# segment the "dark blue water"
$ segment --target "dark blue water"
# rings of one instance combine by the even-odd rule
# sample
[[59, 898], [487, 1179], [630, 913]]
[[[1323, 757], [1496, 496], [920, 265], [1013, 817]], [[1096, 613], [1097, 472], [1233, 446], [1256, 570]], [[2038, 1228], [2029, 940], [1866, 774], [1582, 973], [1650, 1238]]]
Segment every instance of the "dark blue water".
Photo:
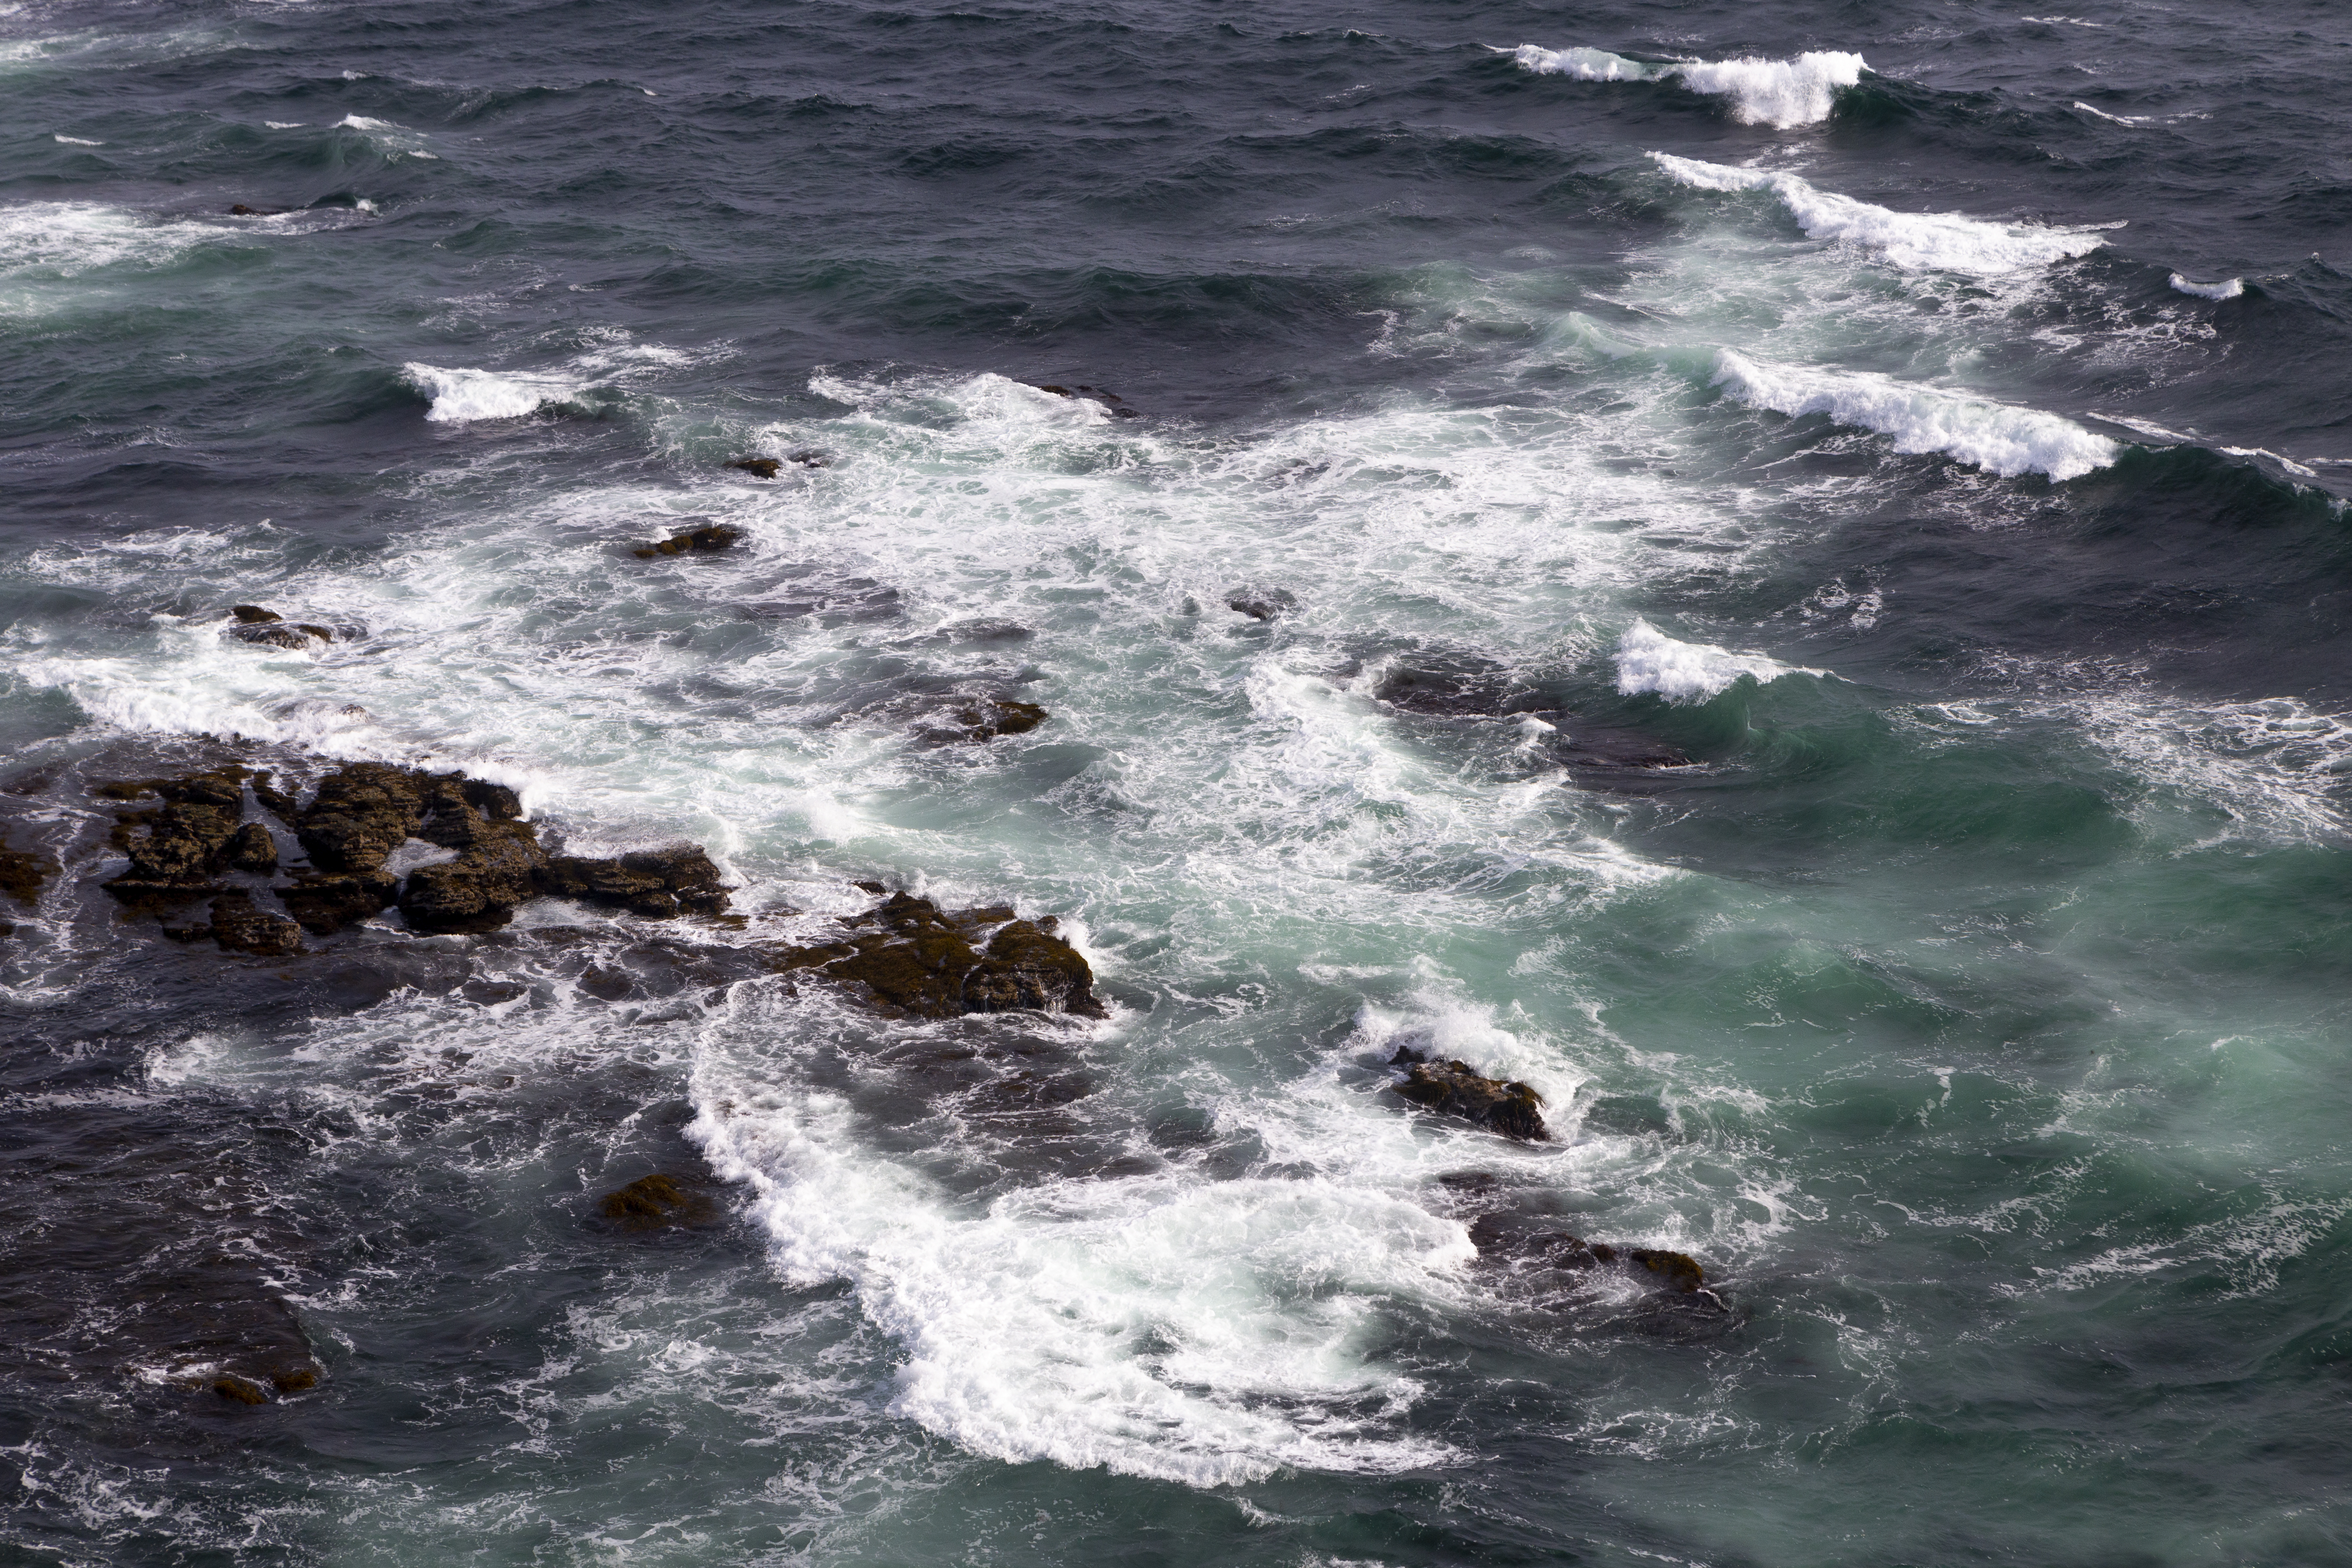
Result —
[[[42, 4], [0, 9], [0, 827], [57, 872], [0, 902], [0, 1555], [24, 1563], [2294, 1564], [2352, 1562], [2346, 1470], [2352, 806], [2352, 20], [2338, 7], [1659, 5], [1276, 8]], [[267, 959], [171, 941], [97, 889], [126, 864], [103, 784], [242, 761], [299, 786], [361, 758], [501, 779], [577, 854], [695, 841], [726, 871], [740, 922], [663, 921], [543, 898], [488, 934], [423, 935], [394, 912]], [[874, 903], [863, 882], [1062, 918], [1110, 1012], [892, 1019], [771, 962]], [[1538, 1089], [1553, 1140], [1518, 1144], [1391, 1093], [1400, 1045]], [[1545, 1266], [1544, 1236], [1689, 1254], [1709, 1291]], [[654, 1171], [709, 1194], [692, 1225], [632, 1229], [600, 1195]], [[1021, 700], [1050, 718], [987, 743], [937, 743], [953, 703]], [[241, 603], [334, 632], [283, 647], [229, 636]], [[718, 522], [741, 531], [725, 552], [641, 559], [652, 541]], [[217, 1382], [315, 1367], [248, 1405]]]

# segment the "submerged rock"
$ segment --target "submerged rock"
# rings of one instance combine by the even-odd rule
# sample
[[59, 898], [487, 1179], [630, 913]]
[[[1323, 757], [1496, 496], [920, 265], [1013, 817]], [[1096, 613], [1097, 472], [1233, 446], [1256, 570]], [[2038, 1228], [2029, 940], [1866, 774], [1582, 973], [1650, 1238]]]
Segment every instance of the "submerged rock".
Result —
[[695, 1178], [658, 1173], [643, 1177], [604, 1195], [599, 1205], [604, 1217], [633, 1231], [647, 1231], [674, 1226], [693, 1227], [713, 1224], [721, 1216], [718, 1205], [699, 1188], [701, 1184]]
[[895, 1016], [948, 1017], [969, 1014], [1034, 1010], [1103, 1017], [1107, 1011], [1092, 993], [1092, 973], [1082, 955], [1056, 934], [1055, 920], [1020, 920], [1009, 905], [944, 912], [929, 900], [899, 891], [874, 910], [842, 921], [848, 931], [836, 942], [781, 952], [774, 960], [779, 970], [813, 972], [860, 988], [879, 1009]]
[[730, 469], [745, 471], [762, 479], [772, 479], [777, 477], [782, 465], [779, 459], [763, 457], [753, 457], [731, 460], [724, 466]]
[[59, 868], [53, 857], [39, 852], [10, 849], [0, 846], [0, 894], [5, 894], [28, 906], [37, 905], [42, 884]]
[[1400, 1096], [1433, 1111], [1457, 1116], [1517, 1141], [1546, 1142], [1549, 1135], [1539, 1111], [1544, 1100], [1527, 1083], [1484, 1077], [1460, 1059], [1432, 1059], [1410, 1047], [1401, 1047], [1390, 1063], [1406, 1068], [1406, 1077], [1391, 1086]]
[[987, 698], [960, 706], [949, 711], [952, 725], [945, 738], [982, 742], [1003, 735], [1024, 733], [1038, 728], [1050, 715], [1041, 705], [1009, 699]]
[[1629, 1273], [1677, 1295], [1697, 1295], [1707, 1282], [1703, 1267], [1686, 1254], [1664, 1249], [1638, 1247], [1623, 1248], [1588, 1240], [1563, 1230], [1550, 1228], [1536, 1216], [1494, 1213], [1482, 1215], [1469, 1226], [1469, 1237], [1483, 1260], [1509, 1263], [1520, 1268], [1573, 1272], [1610, 1269]]
[[647, 548], [636, 549], [634, 552], [637, 558], [645, 559], [697, 552], [713, 552], [729, 549], [742, 538], [741, 531], [727, 525], [712, 525], [676, 534]]

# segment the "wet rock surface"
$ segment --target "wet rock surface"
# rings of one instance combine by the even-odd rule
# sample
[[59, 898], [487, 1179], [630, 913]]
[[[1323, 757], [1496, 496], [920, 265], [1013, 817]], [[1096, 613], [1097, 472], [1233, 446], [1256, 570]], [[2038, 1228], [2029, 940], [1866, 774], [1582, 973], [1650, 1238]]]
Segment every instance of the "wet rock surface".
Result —
[[1276, 588], [1255, 588], [1244, 587], [1234, 591], [1227, 596], [1226, 605], [1229, 609], [1258, 621], [1269, 621], [1294, 612], [1297, 607], [1297, 598], [1286, 590]]
[[699, 1176], [677, 1173], [656, 1173], [638, 1179], [604, 1195], [597, 1205], [602, 1216], [627, 1232], [644, 1233], [673, 1228], [700, 1228], [719, 1223], [723, 1213]]
[[934, 1017], [1032, 1009], [1102, 1018], [1107, 1011], [1092, 993], [1093, 975], [1083, 956], [1057, 935], [1057, 921], [1021, 920], [1010, 905], [944, 912], [929, 900], [899, 891], [868, 912], [843, 920], [844, 934], [838, 942], [780, 952], [773, 961], [780, 971], [806, 971], [856, 987], [885, 1015]]
[[763, 457], [751, 457], [731, 460], [725, 465], [726, 468], [747, 472], [761, 479], [772, 479], [777, 477], [782, 466], [780, 459]]
[[649, 546], [635, 550], [634, 554], [640, 559], [721, 552], [730, 549], [743, 537], [740, 530], [724, 524], [715, 524], [680, 532]]
[[549, 893], [607, 906], [624, 908], [653, 919], [688, 913], [710, 915], [725, 912], [730, 900], [715, 867], [702, 849], [689, 845], [657, 850], [632, 852], [606, 860], [559, 855], [550, 859], [541, 874], [541, 885]]
[[1527, 1083], [1487, 1078], [1459, 1059], [1434, 1059], [1409, 1046], [1399, 1047], [1389, 1065], [1404, 1068], [1404, 1077], [1391, 1085], [1394, 1092], [1415, 1104], [1437, 1113], [1457, 1117], [1516, 1140], [1532, 1142], [1547, 1141], [1549, 1135], [1541, 1115], [1542, 1097]]
[[1688, 1255], [1669, 1249], [1620, 1246], [1585, 1239], [1560, 1226], [1559, 1216], [1504, 1207], [1479, 1214], [1469, 1226], [1470, 1239], [1478, 1249], [1482, 1265], [1507, 1268], [1542, 1285], [1544, 1274], [1571, 1275], [1602, 1272], [1633, 1280], [1673, 1295], [1703, 1298], [1707, 1305], [1722, 1304], [1710, 1289], [1705, 1268]]
[[0, 847], [0, 893], [29, 907], [37, 903], [43, 884], [59, 869], [56, 858], [43, 852]]

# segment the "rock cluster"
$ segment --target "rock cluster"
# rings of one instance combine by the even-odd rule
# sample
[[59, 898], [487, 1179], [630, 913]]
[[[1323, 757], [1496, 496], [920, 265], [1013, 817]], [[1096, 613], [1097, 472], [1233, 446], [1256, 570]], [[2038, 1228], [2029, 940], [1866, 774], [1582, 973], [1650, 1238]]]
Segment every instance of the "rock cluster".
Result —
[[1517, 1141], [1542, 1142], [1549, 1137], [1539, 1110], [1544, 1103], [1540, 1094], [1526, 1083], [1485, 1077], [1459, 1059], [1433, 1059], [1408, 1045], [1398, 1049], [1389, 1065], [1406, 1068], [1405, 1077], [1392, 1085], [1396, 1094], [1438, 1113], [1454, 1115]]
[[1010, 905], [944, 912], [928, 900], [898, 892], [874, 910], [843, 921], [844, 934], [838, 942], [781, 952], [773, 960], [778, 970], [810, 972], [859, 987], [875, 1006], [887, 1015], [936, 1017], [1028, 1009], [1103, 1017], [1107, 1011], [1092, 993], [1093, 974], [1084, 957], [1056, 934], [1057, 923], [1052, 917], [1023, 921]]
[[[619, 908], [654, 918], [724, 912], [730, 898], [707, 854], [693, 846], [633, 853], [608, 859], [548, 854], [511, 788], [487, 781], [382, 763], [358, 762], [324, 777], [306, 806], [274, 786], [271, 776], [235, 765], [174, 777], [99, 785], [98, 794], [123, 801], [160, 795], [164, 805], [119, 813], [113, 842], [131, 860], [126, 872], [104, 884], [108, 892], [135, 911], [163, 913], [210, 897], [208, 924], [172, 930], [188, 941], [209, 935], [226, 948], [274, 956], [300, 950], [295, 928], [325, 936], [397, 904], [411, 928], [425, 932], [484, 931], [504, 926], [520, 903], [548, 893]], [[309, 859], [278, 891], [292, 921], [257, 910], [248, 889], [224, 884], [226, 871], [273, 874], [278, 868], [278, 840], [264, 821], [242, 819], [247, 788], [257, 804], [289, 826]], [[413, 837], [446, 853], [399, 879], [386, 865], [394, 852]]]
[[241, 641], [295, 648], [306, 647], [314, 641], [333, 642], [334, 631], [321, 625], [289, 622], [277, 613], [257, 605], [234, 605], [231, 613], [238, 624], [230, 628], [229, 635]]

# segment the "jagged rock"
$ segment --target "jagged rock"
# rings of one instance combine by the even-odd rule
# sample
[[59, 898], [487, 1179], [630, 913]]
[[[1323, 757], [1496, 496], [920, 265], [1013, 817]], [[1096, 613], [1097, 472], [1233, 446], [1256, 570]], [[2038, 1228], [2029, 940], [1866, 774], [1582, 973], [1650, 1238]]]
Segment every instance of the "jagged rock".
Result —
[[741, 531], [727, 525], [718, 524], [682, 532], [662, 541], [648, 548], [636, 549], [634, 552], [639, 559], [650, 559], [657, 556], [724, 551], [739, 542], [742, 536]]
[[318, 935], [329, 935], [370, 918], [396, 902], [398, 880], [381, 870], [344, 875], [308, 875], [280, 892], [281, 900], [303, 930]]
[[246, 822], [232, 834], [223, 851], [224, 863], [236, 869], [257, 873], [274, 871], [278, 862], [278, 849], [275, 838], [265, 826], [257, 822]]
[[234, 888], [215, 896], [208, 911], [210, 934], [221, 948], [265, 956], [285, 956], [301, 952], [300, 929], [294, 921], [257, 910], [249, 893]]
[[631, 1230], [644, 1231], [673, 1226], [698, 1226], [714, 1223], [719, 1216], [719, 1205], [697, 1188], [701, 1184], [693, 1178], [655, 1173], [604, 1195], [600, 1205], [604, 1216]]
[[548, 893], [629, 910], [650, 918], [667, 918], [683, 913], [716, 914], [729, 908], [729, 892], [705, 851], [691, 845], [661, 850], [631, 852], [607, 860], [560, 855], [548, 860], [541, 887]]
[[1227, 598], [1228, 608], [1259, 621], [1269, 621], [1297, 608], [1296, 597], [1286, 591], [1277, 588], [1262, 590], [1249, 589], [1238, 590]]
[[841, 982], [862, 985], [877, 1006], [889, 1013], [935, 1017], [1022, 1009], [1058, 1011], [1101, 1018], [1106, 1011], [1092, 992], [1092, 971], [1076, 951], [1055, 934], [1053, 921], [1020, 921], [1009, 905], [944, 913], [929, 900], [899, 892], [873, 910], [842, 922], [853, 931], [837, 942], [781, 952], [775, 960], [780, 970], [810, 970]]
[[[103, 884], [109, 894], [135, 910], [174, 908], [219, 889], [214, 879], [227, 845], [238, 828], [242, 807], [242, 769], [226, 769], [114, 787], [163, 795], [167, 804], [159, 808], [119, 814], [111, 841], [131, 862], [124, 874]], [[145, 836], [134, 836], [132, 829], [144, 826]]]
[[417, 868], [409, 875], [398, 901], [411, 928], [428, 932], [484, 931], [508, 924], [516, 907], [538, 894], [549, 859], [528, 823], [493, 820], [465, 802], [436, 808], [419, 836], [460, 852], [455, 860]]
[[1391, 1086], [1402, 1097], [1434, 1111], [1457, 1116], [1518, 1141], [1546, 1141], [1549, 1135], [1538, 1110], [1544, 1102], [1540, 1095], [1526, 1083], [1484, 1077], [1460, 1059], [1432, 1059], [1410, 1047], [1401, 1047], [1390, 1065], [1406, 1067], [1406, 1078]]
[[0, 891], [29, 906], [37, 904], [41, 886], [59, 867], [53, 858], [40, 852], [17, 850], [0, 847]]
[[419, 782], [430, 776], [386, 763], [353, 763], [323, 779], [310, 806], [299, 814], [297, 835], [317, 868], [331, 872], [363, 873], [380, 868], [387, 856], [421, 825], [426, 807]]

